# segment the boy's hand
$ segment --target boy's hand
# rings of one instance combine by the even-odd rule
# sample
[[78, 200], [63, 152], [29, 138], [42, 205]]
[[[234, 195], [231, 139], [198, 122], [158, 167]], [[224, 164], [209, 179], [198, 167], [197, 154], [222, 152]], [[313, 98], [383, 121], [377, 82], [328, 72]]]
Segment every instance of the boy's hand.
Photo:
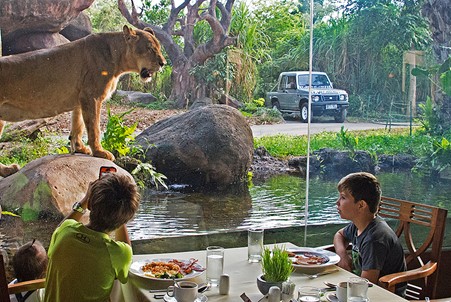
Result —
[[85, 209], [89, 209], [90, 210], [89, 202], [91, 194], [92, 188], [92, 186], [93, 182], [90, 182], [88, 186], [87, 192], [86, 193], [82, 200], [80, 202], [81, 206]]
[[342, 268], [348, 271], [352, 271], [352, 261], [351, 257], [347, 255], [343, 257], [343, 256], [340, 255], [340, 260], [337, 265]]

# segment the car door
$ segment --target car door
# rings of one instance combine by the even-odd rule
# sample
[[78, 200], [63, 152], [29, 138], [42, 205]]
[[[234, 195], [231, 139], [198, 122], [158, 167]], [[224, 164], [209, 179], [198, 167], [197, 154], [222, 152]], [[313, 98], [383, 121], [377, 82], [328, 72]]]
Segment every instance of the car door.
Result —
[[279, 89], [280, 94], [279, 98], [280, 104], [282, 110], [288, 110], [292, 111], [295, 110], [299, 110], [297, 103], [297, 93], [296, 74], [286, 74], [282, 76]]

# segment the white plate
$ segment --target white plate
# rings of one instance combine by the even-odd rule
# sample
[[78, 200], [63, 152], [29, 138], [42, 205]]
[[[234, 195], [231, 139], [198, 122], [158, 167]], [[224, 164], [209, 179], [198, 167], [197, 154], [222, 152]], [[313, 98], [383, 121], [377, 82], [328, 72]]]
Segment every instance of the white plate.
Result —
[[[208, 298], [204, 295], [203, 294], [199, 294], [197, 298], [194, 302], [204, 302], [208, 301]], [[177, 300], [173, 297], [170, 296], [166, 294], [165, 295], [163, 298], [165, 302], [177, 302]]]
[[[310, 253], [319, 255], [328, 258], [328, 261], [322, 264], [299, 264], [293, 263], [292, 265], [297, 268], [322, 268], [333, 265], [337, 264], [340, 260], [340, 256], [333, 252], [317, 248], [312, 248], [305, 247], [301, 248], [298, 248], [286, 249], [290, 252], [297, 254]], [[296, 260], [294, 259], [296, 258], [292, 257], [292, 261]]]
[[[153, 277], [145, 275], [144, 271], [140, 268], [147, 263], [156, 262], [167, 262], [175, 258], [160, 258], [158, 259], [149, 259], [136, 261], [132, 263], [129, 271], [133, 274], [145, 278], [153, 280], [168, 281], [173, 282], [173, 279], [165, 279]], [[199, 276], [206, 270], [200, 265], [196, 263], [193, 266], [193, 271], [182, 278], [177, 278], [174, 280], [184, 280], [193, 278]], [[189, 264], [191, 260], [175, 259], [178, 261], [185, 262], [183, 263]]]

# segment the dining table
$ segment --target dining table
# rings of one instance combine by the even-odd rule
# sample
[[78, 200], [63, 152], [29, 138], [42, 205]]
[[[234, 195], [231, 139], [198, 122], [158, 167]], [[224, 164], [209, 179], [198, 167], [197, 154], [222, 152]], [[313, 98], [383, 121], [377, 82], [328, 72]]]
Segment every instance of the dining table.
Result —
[[[224, 274], [228, 274], [230, 285], [228, 294], [224, 295], [219, 293], [218, 287], [213, 287], [201, 294], [203, 298], [196, 300], [214, 302], [238, 302], [243, 301], [241, 297], [243, 293], [253, 302], [264, 302], [269, 300], [259, 290], [257, 286], [257, 278], [262, 272], [261, 263], [248, 263], [247, 247], [238, 247], [236, 248], [226, 248], [224, 252]], [[122, 284], [117, 283], [111, 297], [112, 302], [164, 302], [163, 296], [167, 287], [173, 284], [173, 280], [156, 280], [144, 277], [135, 273], [129, 273], [128, 283]], [[324, 266], [319, 272], [331, 272], [311, 279], [311, 275], [319, 271], [296, 269], [289, 279], [295, 284], [294, 299], [296, 299], [299, 288], [305, 286], [310, 286], [326, 290], [325, 282], [336, 284], [347, 280], [355, 275], [335, 265]], [[206, 250], [193, 251], [170, 253], [133, 255], [133, 262], [153, 261], [155, 259], [197, 259], [199, 265], [206, 266]], [[369, 287], [367, 293], [369, 301], [373, 302], [380, 301], [387, 302], [408, 301], [376, 285]], [[329, 289], [322, 296], [321, 301], [337, 302], [334, 292]], [[206, 282], [205, 270], [189, 280], [199, 284]], [[289, 249], [295, 249], [300, 247], [288, 242], [276, 244], [277, 246]], [[264, 245], [270, 247], [275, 245]]]

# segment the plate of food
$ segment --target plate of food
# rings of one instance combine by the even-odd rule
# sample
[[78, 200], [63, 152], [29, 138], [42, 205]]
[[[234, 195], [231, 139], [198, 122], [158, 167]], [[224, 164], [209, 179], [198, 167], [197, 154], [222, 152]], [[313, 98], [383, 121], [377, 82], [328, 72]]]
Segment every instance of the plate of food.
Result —
[[329, 266], [337, 264], [340, 260], [340, 258], [337, 254], [330, 251], [325, 250], [317, 248], [297, 248], [295, 249], [288, 249], [289, 256], [292, 262], [294, 267], [299, 268], [320, 268]]
[[131, 273], [138, 276], [154, 280], [177, 280], [190, 279], [200, 275], [205, 271], [205, 268], [198, 264], [198, 260], [192, 258], [188, 260], [164, 258], [165, 259], [149, 259], [136, 261], [131, 264], [130, 269]]

